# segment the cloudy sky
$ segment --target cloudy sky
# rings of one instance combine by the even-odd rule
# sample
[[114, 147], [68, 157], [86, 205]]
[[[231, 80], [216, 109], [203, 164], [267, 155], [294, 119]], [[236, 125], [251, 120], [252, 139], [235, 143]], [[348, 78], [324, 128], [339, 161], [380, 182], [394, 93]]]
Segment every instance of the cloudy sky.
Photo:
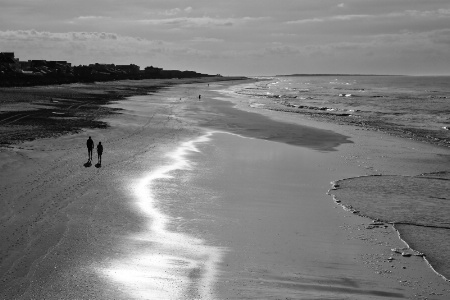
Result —
[[152, 65], [166, 69], [192, 70], [209, 74], [238, 75], [267, 75], [301, 73], [425, 74], [450, 74], [450, 0], [223, 0], [36, 0], [0, 0], [0, 52], [13, 52], [22, 60], [35, 59], [66, 60], [74, 64], [105, 63], [127, 64], [134, 63], [143, 67]]

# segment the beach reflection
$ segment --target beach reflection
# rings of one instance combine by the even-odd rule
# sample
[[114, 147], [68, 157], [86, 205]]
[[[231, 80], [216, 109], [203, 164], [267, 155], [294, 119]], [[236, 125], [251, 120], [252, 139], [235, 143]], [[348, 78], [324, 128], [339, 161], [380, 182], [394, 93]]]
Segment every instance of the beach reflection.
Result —
[[199, 138], [184, 143], [173, 152], [168, 154], [172, 163], [152, 171], [132, 184], [137, 206], [142, 214], [148, 219], [147, 230], [133, 237], [128, 247], [130, 252], [129, 256], [115, 261], [103, 272], [111, 279], [123, 286], [122, 290], [133, 298], [160, 299], [214, 299], [214, 287], [217, 271], [217, 265], [221, 260], [223, 249], [207, 245], [203, 239], [181, 232], [176, 232], [169, 229], [175, 218], [164, 213], [160, 207], [160, 200], [155, 196], [154, 185], [158, 182], [173, 178], [174, 171], [189, 170], [191, 166], [187, 158], [188, 153], [197, 152], [196, 144], [209, 141], [212, 132]]

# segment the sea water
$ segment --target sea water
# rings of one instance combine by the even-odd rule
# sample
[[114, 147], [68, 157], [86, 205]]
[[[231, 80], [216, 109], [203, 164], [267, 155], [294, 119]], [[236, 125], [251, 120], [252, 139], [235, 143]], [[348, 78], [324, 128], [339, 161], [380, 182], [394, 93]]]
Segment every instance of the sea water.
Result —
[[265, 104], [258, 103], [257, 99], [270, 99], [272, 104], [281, 106], [293, 112], [312, 114], [339, 119], [339, 121], [377, 129], [450, 147], [450, 76], [429, 77], [419, 76], [282, 76], [271, 78], [254, 84], [235, 87], [233, 92], [250, 97], [254, 100], [253, 105], [257, 106]]

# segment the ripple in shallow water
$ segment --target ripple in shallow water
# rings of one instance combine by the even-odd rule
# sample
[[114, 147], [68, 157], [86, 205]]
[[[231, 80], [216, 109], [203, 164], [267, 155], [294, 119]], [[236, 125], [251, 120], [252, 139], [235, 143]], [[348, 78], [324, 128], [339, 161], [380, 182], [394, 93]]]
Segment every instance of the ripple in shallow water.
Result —
[[360, 214], [368, 217], [394, 223], [402, 238], [414, 249], [424, 253], [435, 270], [449, 279], [450, 277], [450, 172], [442, 172], [438, 173], [426, 174], [418, 176], [369, 176], [353, 178], [337, 181], [334, 189], [329, 192], [344, 205], [360, 212]]

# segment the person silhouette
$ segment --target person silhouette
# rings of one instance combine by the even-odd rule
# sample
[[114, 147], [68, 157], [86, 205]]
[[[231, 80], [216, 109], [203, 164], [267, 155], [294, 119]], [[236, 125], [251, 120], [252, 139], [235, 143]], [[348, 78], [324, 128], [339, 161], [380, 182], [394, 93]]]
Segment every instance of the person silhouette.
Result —
[[92, 154], [94, 146], [94, 142], [91, 138], [91, 137], [90, 135], [86, 143], [87, 144], [88, 152], [88, 161], [91, 161], [92, 159]]
[[103, 147], [100, 141], [99, 144], [97, 146], [98, 162], [99, 165], [101, 165], [101, 160], [103, 151]]

